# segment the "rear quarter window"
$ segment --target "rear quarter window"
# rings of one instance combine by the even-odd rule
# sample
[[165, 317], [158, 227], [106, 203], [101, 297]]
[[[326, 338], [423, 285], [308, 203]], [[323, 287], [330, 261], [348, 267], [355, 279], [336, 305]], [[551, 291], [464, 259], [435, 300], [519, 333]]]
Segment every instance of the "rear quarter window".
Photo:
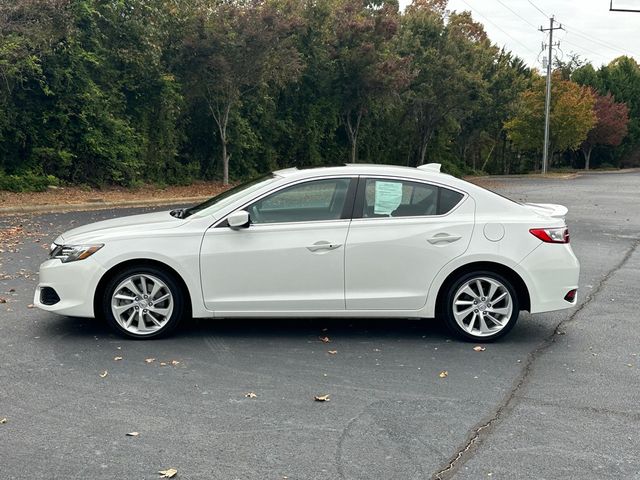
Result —
[[440, 189], [439, 195], [438, 212], [439, 215], [445, 214], [449, 212], [459, 204], [463, 197], [463, 194], [443, 187], [439, 187]]

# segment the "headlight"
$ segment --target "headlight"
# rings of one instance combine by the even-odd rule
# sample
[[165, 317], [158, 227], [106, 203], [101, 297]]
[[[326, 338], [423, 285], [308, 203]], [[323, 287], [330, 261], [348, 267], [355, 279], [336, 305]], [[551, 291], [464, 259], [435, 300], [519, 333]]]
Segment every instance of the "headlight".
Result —
[[103, 244], [81, 245], [59, 245], [53, 244], [50, 253], [50, 258], [60, 259], [62, 263], [66, 263], [85, 259], [92, 255], [104, 246]]

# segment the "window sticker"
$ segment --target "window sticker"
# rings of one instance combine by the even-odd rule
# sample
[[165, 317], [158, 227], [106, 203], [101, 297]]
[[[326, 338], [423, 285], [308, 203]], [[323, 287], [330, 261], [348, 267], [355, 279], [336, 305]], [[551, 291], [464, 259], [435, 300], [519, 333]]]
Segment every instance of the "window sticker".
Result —
[[390, 215], [400, 204], [402, 200], [402, 195], [403, 191], [401, 182], [375, 181], [375, 191], [374, 214], [379, 215]]

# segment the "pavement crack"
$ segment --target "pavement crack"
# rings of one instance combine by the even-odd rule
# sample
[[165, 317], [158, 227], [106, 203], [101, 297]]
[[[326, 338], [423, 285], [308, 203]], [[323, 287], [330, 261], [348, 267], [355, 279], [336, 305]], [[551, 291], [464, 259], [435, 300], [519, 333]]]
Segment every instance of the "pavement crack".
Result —
[[349, 432], [355, 423], [368, 412], [373, 405], [384, 402], [381, 400], [376, 400], [378, 401], [371, 402], [364, 406], [355, 416], [350, 419], [342, 429], [338, 442], [335, 455], [337, 473], [339, 478], [344, 479], [346, 478], [344, 473], [343, 456], [344, 443]]
[[572, 314], [558, 324], [552, 333], [545, 338], [536, 349], [529, 353], [520, 374], [516, 379], [512, 387], [489, 419], [473, 429], [468, 436], [465, 444], [454, 453], [443, 467], [433, 474], [432, 480], [447, 480], [451, 478], [457, 469], [471, 458], [483, 440], [483, 432], [489, 429], [502, 418], [504, 413], [509, 409], [517, 398], [517, 393], [527, 384], [534, 363], [541, 354], [554, 344], [558, 335], [564, 335], [564, 327], [573, 321], [600, 293], [609, 279], [626, 264], [640, 244], [640, 239], [636, 239], [619, 262], [604, 275], [591, 293], [586, 296], [584, 301], [574, 310]]

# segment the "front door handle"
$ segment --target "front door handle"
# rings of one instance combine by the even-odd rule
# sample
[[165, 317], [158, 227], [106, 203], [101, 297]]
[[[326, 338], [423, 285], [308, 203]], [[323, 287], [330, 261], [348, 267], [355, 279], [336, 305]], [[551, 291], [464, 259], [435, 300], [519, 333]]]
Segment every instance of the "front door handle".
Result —
[[461, 236], [456, 235], [452, 235], [445, 233], [439, 233], [428, 239], [428, 242], [432, 244], [437, 244], [442, 242], [447, 243], [451, 243], [461, 239]]
[[309, 251], [314, 252], [324, 250], [333, 250], [338, 248], [342, 246], [343, 245], [338, 243], [332, 242], [324, 241], [321, 241], [317, 242], [312, 245], [306, 247]]

